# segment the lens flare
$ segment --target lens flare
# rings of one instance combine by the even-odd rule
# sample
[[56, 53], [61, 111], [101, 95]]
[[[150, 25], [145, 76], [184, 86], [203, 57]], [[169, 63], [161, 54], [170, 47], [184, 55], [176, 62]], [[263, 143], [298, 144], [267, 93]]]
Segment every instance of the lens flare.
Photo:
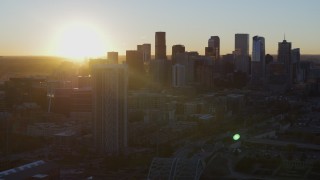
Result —
[[233, 141], [234, 140], [236, 141], [240, 139], [240, 135], [239, 134], [235, 134], [233, 137]]

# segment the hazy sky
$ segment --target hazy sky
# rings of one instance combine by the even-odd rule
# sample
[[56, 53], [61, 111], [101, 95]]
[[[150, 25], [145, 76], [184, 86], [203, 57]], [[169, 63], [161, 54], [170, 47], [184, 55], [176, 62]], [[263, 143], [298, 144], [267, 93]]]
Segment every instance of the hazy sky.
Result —
[[0, 55], [56, 55], [54, 44], [57, 44], [62, 29], [72, 23], [77, 22], [85, 23], [102, 33], [105, 51], [117, 51], [121, 54], [125, 54], [125, 50], [136, 49], [137, 44], [152, 43], [152, 51], [154, 51], [154, 32], [164, 30], [167, 34], [167, 52], [171, 54], [171, 47], [175, 44], [183, 44], [188, 51], [198, 51], [202, 54], [210, 36], [219, 35], [221, 43], [221, 54], [230, 53], [234, 48], [234, 33], [250, 33], [250, 52], [253, 35], [259, 35], [266, 38], [266, 53], [277, 53], [277, 42], [282, 41], [285, 32], [287, 40], [292, 42], [294, 48], [300, 47], [303, 54], [320, 54], [320, 22], [320, 0], [60, 0], [0, 0]]

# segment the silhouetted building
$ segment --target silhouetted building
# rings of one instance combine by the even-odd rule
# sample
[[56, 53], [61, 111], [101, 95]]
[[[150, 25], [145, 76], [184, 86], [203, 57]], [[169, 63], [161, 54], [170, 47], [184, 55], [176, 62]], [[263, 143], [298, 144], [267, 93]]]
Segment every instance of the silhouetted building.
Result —
[[293, 82], [301, 82], [302, 80], [302, 78], [300, 70], [300, 48], [296, 48], [291, 51], [291, 55], [292, 65]]
[[249, 34], [235, 34], [235, 51], [239, 51], [239, 55], [247, 55], [248, 57], [249, 53]]
[[93, 71], [93, 128], [94, 146], [96, 151], [103, 154], [117, 154], [124, 151], [127, 146], [127, 76], [128, 78], [127, 69], [127, 65], [124, 64], [120, 65], [104, 65], [94, 66]]
[[291, 42], [287, 42], [286, 40], [283, 40], [283, 42], [279, 42], [278, 45], [278, 62], [283, 63], [285, 67], [286, 72], [288, 79], [287, 80], [289, 87], [292, 83], [293, 76], [292, 74], [292, 70], [291, 53], [291, 46], [292, 48]]
[[6, 96], [5, 97], [7, 108], [10, 109], [19, 105], [25, 102], [34, 102], [41, 106], [43, 108], [45, 108], [47, 104], [47, 90], [44, 84], [46, 84], [46, 80], [42, 78], [10, 78], [8, 82], [7, 80], [4, 87]]
[[141, 52], [134, 50], [127, 50], [126, 53], [126, 64], [128, 64], [129, 82], [129, 89], [137, 89], [142, 87], [144, 82], [145, 74], [143, 61], [143, 57]]
[[252, 54], [251, 69], [251, 81], [252, 85], [260, 85], [264, 84], [265, 78], [265, 40], [263, 37], [255, 36], [253, 38]]
[[166, 33], [164, 32], [156, 32], [155, 37], [155, 59], [167, 59], [166, 52]]
[[249, 47], [249, 34], [235, 34], [235, 49], [234, 53], [235, 57], [235, 69], [236, 71], [240, 71], [249, 74], [250, 72], [250, 66]]
[[214, 56], [214, 51], [213, 47], [205, 47], [205, 56], [212, 56], [210, 57]]
[[185, 46], [183, 45], [173, 45], [172, 48], [172, 54], [171, 58], [173, 62], [174, 65], [176, 62], [175, 54], [176, 55], [178, 53], [184, 53], [185, 51]]
[[142, 55], [142, 57], [143, 63], [148, 64], [150, 63], [151, 57], [151, 44], [143, 44], [141, 45], [137, 45], [137, 51], [141, 53]]
[[138, 52], [140, 51], [132, 50], [127, 50], [126, 53], [126, 65], [127, 63], [130, 71], [130, 68], [140, 72], [143, 71], [143, 60], [142, 53]]
[[219, 36], [211, 36], [211, 37], [208, 41], [208, 47], [211, 47], [210, 49], [208, 49], [210, 52], [211, 48], [212, 48], [212, 55], [205, 55], [208, 56], [213, 56], [215, 60], [219, 60], [220, 58], [220, 40]]
[[274, 63], [269, 63], [267, 66], [267, 79], [268, 89], [272, 91], [282, 93], [286, 91], [287, 87], [287, 74], [285, 69], [285, 65], [282, 63], [276, 62], [272, 62]]
[[269, 54], [268, 53], [265, 57], [265, 59], [266, 65], [273, 62], [274, 60], [273, 61], [273, 56]]
[[118, 64], [118, 52], [108, 52], [107, 54], [108, 58], [107, 56], [108, 59], [108, 62], [112, 64]]
[[192, 59], [194, 62], [194, 82], [198, 84], [199, 84], [201, 89], [208, 89], [213, 88], [214, 82], [213, 84], [214, 78], [214, 68], [216, 65], [214, 61], [212, 61], [212, 58], [208, 56], [193, 56]]
[[234, 71], [234, 63], [235, 59], [234, 54], [225, 54], [227, 55], [223, 55], [222, 58], [222, 73], [224, 74], [233, 73]]

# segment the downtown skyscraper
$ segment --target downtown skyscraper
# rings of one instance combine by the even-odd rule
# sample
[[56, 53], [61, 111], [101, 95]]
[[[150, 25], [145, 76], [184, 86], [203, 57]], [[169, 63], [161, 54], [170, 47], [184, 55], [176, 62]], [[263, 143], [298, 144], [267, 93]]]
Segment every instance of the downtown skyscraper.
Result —
[[236, 51], [241, 55], [249, 55], [249, 34], [235, 34], [235, 51]]
[[118, 52], [108, 52], [107, 54], [108, 62], [112, 64], [118, 64]]
[[208, 46], [206, 53], [207, 51], [206, 55], [213, 56], [215, 60], [219, 60], [220, 58], [220, 40], [219, 36], [211, 36], [209, 40], [208, 41]]
[[251, 70], [251, 82], [253, 85], [257, 85], [263, 83], [265, 79], [266, 68], [265, 63], [265, 41], [264, 37], [256, 36], [253, 37], [252, 49], [252, 53]]
[[287, 73], [287, 80], [289, 87], [292, 83], [293, 77], [292, 71], [292, 67], [291, 54], [292, 46], [291, 42], [288, 42], [284, 39], [283, 41], [278, 43], [278, 62], [284, 64], [286, 75]]
[[92, 78], [93, 86], [93, 127], [94, 147], [96, 152], [107, 155], [113, 155], [118, 154], [124, 151], [127, 146], [127, 76], [127, 69], [128, 69], [126, 64], [101, 64], [93, 66], [93, 74]]
[[151, 44], [144, 44], [140, 45], [137, 45], [137, 51], [139, 51], [142, 55], [142, 59], [144, 64], [149, 64], [151, 59]]
[[249, 74], [250, 72], [250, 68], [249, 70], [250, 65], [249, 48], [249, 34], [235, 34], [235, 49], [234, 53], [235, 57], [235, 70]]
[[175, 64], [176, 62], [176, 57], [175, 59], [176, 54], [180, 53], [184, 53], [185, 51], [185, 46], [183, 45], [177, 44], [179, 45], [173, 45], [172, 48], [172, 54], [171, 59], [173, 63], [171, 64]]
[[166, 33], [164, 32], [156, 32], [155, 37], [155, 59], [167, 59], [166, 50]]

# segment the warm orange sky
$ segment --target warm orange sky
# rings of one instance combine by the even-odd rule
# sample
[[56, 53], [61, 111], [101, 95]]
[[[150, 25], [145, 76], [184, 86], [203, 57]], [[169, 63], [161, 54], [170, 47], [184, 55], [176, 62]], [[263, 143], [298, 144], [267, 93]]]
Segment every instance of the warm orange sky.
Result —
[[103, 56], [108, 51], [117, 51], [124, 55], [126, 50], [135, 49], [137, 44], [152, 43], [152, 51], [154, 51], [154, 32], [159, 31], [167, 31], [167, 53], [171, 54], [171, 46], [175, 44], [184, 44], [187, 51], [198, 51], [202, 54], [210, 36], [219, 35], [221, 43], [221, 54], [230, 53], [234, 50], [234, 33], [250, 33], [250, 50], [253, 36], [258, 35], [266, 38], [266, 53], [277, 54], [277, 43], [282, 40], [285, 32], [287, 40], [293, 43], [293, 48], [301, 48], [302, 54], [320, 54], [319, 41], [320, 24], [318, 22], [320, 18], [320, 0], [310, 0], [306, 1], [298, 0], [213, 0], [209, 1], [205, 0], [191, 1], [165, 0], [158, 1], [142, 0], [133, 1], [95, 0], [86, 1], [82, 0], [57, 0], [53, 1], [47, 0], [34, 0], [22, 1], [2, 0], [0, 8], [0, 55], [47, 55], [70, 56]]

